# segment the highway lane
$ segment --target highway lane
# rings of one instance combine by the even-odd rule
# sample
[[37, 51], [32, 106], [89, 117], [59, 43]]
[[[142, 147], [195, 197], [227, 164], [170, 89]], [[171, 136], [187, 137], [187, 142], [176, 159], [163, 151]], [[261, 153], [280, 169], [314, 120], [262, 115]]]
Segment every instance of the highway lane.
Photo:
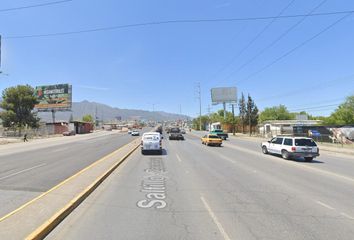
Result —
[[[354, 196], [354, 183], [336, 175], [325, 174], [314, 170], [321, 164], [289, 161], [267, 155], [257, 154], [259, 150], [242, 151], [234, 147], [232, 141], [226, 143], [224, 147], [208, 147], [201, 144], [199, 139], [187, 134], [186, 141], [163, 141], [167, 152], [162, 156], [142, 156], [138, 151], [126, 162], [55, 230], [49, 235], [48, 239], [207, 239], [346, 239], [354, 239], [354, 205], [352, 200]], [[164, 181], [153, 184], [163, 195], [155, 195], [167, 197], [162, 202], [156, 201], [152, 206], [148, 205], [153, 201], [147, 197], [149, 193], [147, 185], [152, 184], [146, 180], [150, 175], [150, 168], [165, 169], [158, 175], [163, 177]]]
[[[317, 163], [316, 169], [317, 168], [325, 171], [329, 171], [333, 172], [353, 178], [354, 178], [354, 157], [347, 154], [334, 153], [326, 151], [321, 151], [321, 146], [319, 145], [321, 155], [312, 162]], [[261, 141], [257, 141], [237, 138], [238, 137], [230, 137], [228, 141], [224, 142], [227, 144], [230, 143], [236, 146], [246, 149], [254, 151], [260, 153], [260, 147]], [[301, 162], [301, 159], [297, 159], [296, 162]]]
[[[354, 157], [347, 154], [336, 153], [327, 151], [321, 151], [321, 147], [319, 144], [321, 156], [315, 159], [312, 163], [317, 163], [316, 168], [320, 170], [333, 172], [354, 179]], [[239, 151], [252, 151], [258, 154], [261, 154], [261, 150], [260, 147], [262, 140], [243, 138], [230, 136], [230, 138], [226, 141], [224, 141], [224, 146], [231, 144]], [[299, 163], [303, 162], [303, 159], [297, 159], [296, 161], [292, 160], [289, 161], [299, 162]], [[204, 132], [195, 132], [201, 136]], [[274, 156], [274, 159], [279, 158], [279, 157]]]
[[[77, 139], [69, 137], [61, 138], [56, 140], [48, 139], [49, 145], [42, 139], [39, 143], [33, 142], [28, 146], [24, 145], [25, 150], [17, 151], [14, 145], [7, 149], [6, 154], [0, 155], [0, 217], [6, 214], [42, 193], [48, 190], [92, 163], [131, 141], [135, 138], [126, 133], [113, 132], [109, 133], [95, 133], [84, 136], [80, 136]], [[19, 144], [19, 149], [23, 144]]]

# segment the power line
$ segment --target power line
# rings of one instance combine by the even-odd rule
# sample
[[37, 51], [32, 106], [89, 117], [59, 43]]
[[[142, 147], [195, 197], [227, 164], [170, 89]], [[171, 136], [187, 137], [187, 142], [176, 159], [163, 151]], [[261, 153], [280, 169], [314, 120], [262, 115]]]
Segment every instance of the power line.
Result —
[[156, 25], [177, 24], [203, 23], [208, 23], [212, 22], [216, 23], [221, 22], [226, 22], [249, 21], [263, 20], [278, 19], [283, 19], [304, 17], [305, 16], [310, 17], [314, 17], [334, 15], [338, 15], [349, 14], [354, 13], [354, 10], [347, 11], [343, 11], [329, 12], [306, 14], [287, 15], [277, 16], [251, 17], [241, 18], [231, 18], [209, 19], [196, 19], [174, 20], [158, 21], [137, 23], [104, 27], [87, 29], [75, 31], [60, 32], [54, 33], [39, 34], [23, 35], [11, 36], [3, 37], [3, 39], [14, 39], [33, 38], [48, 37], [68, 35], [87, 33], [96, 32], [109, 31], [113, 30], [140, 27]]
[[296, 111], [307, 110], [320, 109], [325, 108], [332, 107], [340, 105], [340, 103], [336, 103], [338, 104], [332, 104], [319, 106], [309, 107], [294, 109], [288, 110], [291, 111]]
[[297, 50], [305, 45], [318, 37], [339, 23], [352, 14], [353, 13], [349, 13], [336, 20], [336, 21], [326, 27], [319, 32], [308, 39], [302, 42], [276, 59], [259, 70], [251, 74], [243, 80], [248, 80], [258, 74], [264, 71], [273, 65]]
[[303, 22], [305, 21], [307, 17], [314, 13], [317, 9], [321, 7], [327, 0], [323, 0], [310, 11], [294, 24], [291, 26], [284, 32], [269, 44], [250, 59], [237, 68], [228, 75], [227, 76], [224, 80], [228, 79], [240, 71], [253, 62], [260, 56], [266, 52], [266, 51], [274, 46], [290, 33], [292, 31]]
[[[264, 32], [269, 29], [269, 27], [279, 18], [273, 18], [255, 37], [250, 41], [248, 43], [245, 47], [240, 50], [237, 54], [232, 57], [230, 61], [220, 68], [214, 76], [216, 76], [223, 71], [228, 67], [240, 56], [255, 42], [259, 39]], [[295, 1], [296, 0], [292, 0], [281, 10], [277, 16], [278, 17], [280, 17]]]
[[[332, 104], [336, 103], [340, 104], [344, 102], [345, 100], [345, 99], [343, 96], [342, 98], [330, 99], [332, 100], [325, 101], [315, 102], [311, 102], [311, 104], [315, 104], [315, 106], [317, 106], [316, 104], [325, 104], [323, 103]], [[303, 105], [297, 105], [289, 107], [291, 109], [295, 109], [300, 108], [305, 106]], [[310, 106], [312, 105], [308, 106], [308, 107], [312, 107], [314, 105]], [[307, 107], [306, 105], [305, 107]]]
[[257, 102], [260, 102], [268, 100], [275, 99], [273, 98], [287, 97], [301, 93], [306, 93], [305, 90], [307, 90], [311, 89], [311, 91], [315, 91], [330, 87], [338, 84], [338, 82], [349, 81], [354, 81], [354, 74], [351, 74], [351, 75], [344, 77], [339, 78], [324, 82], [316, 84], [309, 86], [305, 86], [301, 88], [296, 89], [292, 91], [286, 92], [281, 94], [269, 96], [269, 97], [258, 99]]
[[0, 12], [7, 12], [11, 11], [27, 9], [32, 8], [42, 7], [46, 6], [59, 4], [67, 2], [70, 2], [74, 0], [62, 0], [60, 1], [56, 1], [44, 3], [32, 5], [23, 6], [10, 8], [0, 9]]

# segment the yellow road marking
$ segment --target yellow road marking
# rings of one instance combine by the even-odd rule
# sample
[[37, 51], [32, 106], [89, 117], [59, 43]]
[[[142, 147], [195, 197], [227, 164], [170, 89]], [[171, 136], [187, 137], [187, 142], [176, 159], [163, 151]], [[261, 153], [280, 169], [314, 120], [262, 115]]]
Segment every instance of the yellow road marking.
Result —
[[70, 177], [61, 182], [57, 185], [53, 187], [47, 191], [41, 194], [35, 198], [24, 204], [11, 212], [0, 218], [0, 222], [4, 221], [4, 220], [20, 211], [33, 203], [51, 192], [68, 182], [81, 174], [89, 169], [93, 167], [101, 162], [105, 161], [108, 158], [117, 153], [123, 148], [128, 145], [133, 143], [136, 139], [124, 145], [118, 149], [111, 153], [107, 155], [88, 166], [78, 172]]
[[28, 236], [27, 235], [26, 240], [39, 240], [44, 238], [63, 220], [77, 207], [105, 180], [114, 170], [140, 146], [140, 144], [138, 144], [130, 151], [108, 170], [100, 176], [90, 185], [78, 195], [68, 203], [68, 204], [58, 211], [48, 220]]

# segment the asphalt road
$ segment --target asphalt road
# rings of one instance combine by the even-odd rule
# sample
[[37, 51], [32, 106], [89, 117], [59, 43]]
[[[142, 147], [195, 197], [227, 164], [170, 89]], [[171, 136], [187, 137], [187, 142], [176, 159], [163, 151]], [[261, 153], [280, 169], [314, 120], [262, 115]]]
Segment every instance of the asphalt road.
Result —
[[174, 141], [164, 140], [165, 155], [142, 155], [138, 150], [67, 218], [49, 235], [47, 239], [205, 239], [246, 239], [329, 239], [354, 240], [354, 182], [353, 173], [354, 157], [350, 157], [324, 154], [312, 163], [284, 160], [278, 157], [260, 154], [259, 143], [235, 139], [225, 142], [223, 147], [208, 147], [201, 144], [198, 138], [187, 134], [186, 141]]
[[100, 132], [91, 134], [40, 140], [26, 143], [12, 144], [8, 146], [1, 146], [0, 151], [0, 218], [30, 200], [53, 187], [67, 178], [73, 175], [87, 166], [136, 138], [124, 133], [115, 132]]

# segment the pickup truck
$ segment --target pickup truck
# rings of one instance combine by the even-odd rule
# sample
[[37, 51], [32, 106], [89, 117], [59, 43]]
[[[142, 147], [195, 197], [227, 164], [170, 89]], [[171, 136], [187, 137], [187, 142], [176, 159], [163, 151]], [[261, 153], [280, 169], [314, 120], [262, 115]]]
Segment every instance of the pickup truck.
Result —
[[209, 135], [210, 134], [212, 134], [216, 135], [222, 139], [225, 140], [229, 137], [227, 132], [226, 134], [223, 130], [219, 129], [217, 129], [210, 131]]

